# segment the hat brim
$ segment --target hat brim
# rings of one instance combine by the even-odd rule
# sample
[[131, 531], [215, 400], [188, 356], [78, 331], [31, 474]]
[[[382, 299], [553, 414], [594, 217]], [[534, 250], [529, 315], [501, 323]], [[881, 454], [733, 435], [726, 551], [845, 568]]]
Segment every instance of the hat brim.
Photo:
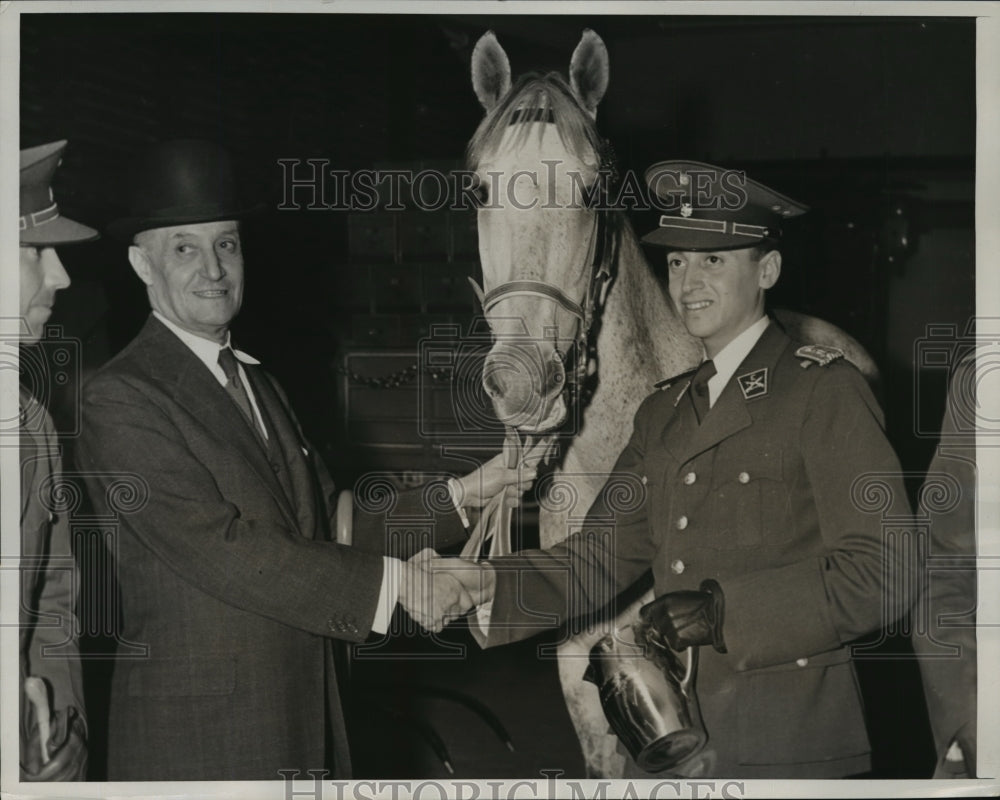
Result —
[[235, 219], [240, 219], [256, 215], [264, 211], [266, 207], [262, 202], [252, 206], [234, 209], [221, 209], [211, 214], [205, 214], [135, 217], [126, 217], [113, 221], [108, 225], [107, 230], [111, 235], [117, 239], [130, 242], [136, 234], [143, 231], [176, 226], [178, 225], [207, 223]]
[[774, 242], [770, 238], [727, 234], [709, 231], [687, 230], [671, 228], [657, 228], [641, 238], [642, 243], [678, 251], [726, 251], [754, 247], [764, 242]]
[[62, 216], [58, 216], [46, 222], [31, 227], [19, 232], [19, 241], [21, 245], [32, 246], [51, 246], [77, 243], [96, 240], [100, 237], [99, 231]]

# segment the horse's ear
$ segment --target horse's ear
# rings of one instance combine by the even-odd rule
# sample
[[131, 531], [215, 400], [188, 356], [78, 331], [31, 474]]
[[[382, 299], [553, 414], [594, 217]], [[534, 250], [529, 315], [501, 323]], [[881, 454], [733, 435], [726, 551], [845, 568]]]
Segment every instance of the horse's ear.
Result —
[[582, 105], [592, 116], [596, 116], [596, 110], [607, 89], [609, 77], [609, 61], [607, 49], [602, 39], [592, 30], [586, 28], [572, 56], [569, 71], [570, 83], [575, 95]]
[[472, 53], [472, 83], [478, 99], [485, 109], [490, 112], [511, 88], [511, 72], [508, 57], [498, 42], [493, 32], [489, 31], [479, 39]]

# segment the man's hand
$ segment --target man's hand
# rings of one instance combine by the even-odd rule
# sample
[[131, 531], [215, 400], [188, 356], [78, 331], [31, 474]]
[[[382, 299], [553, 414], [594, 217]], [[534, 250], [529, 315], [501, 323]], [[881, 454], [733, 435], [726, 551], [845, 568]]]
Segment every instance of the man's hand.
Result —
[[936, 779], [963, 778], [976, 778], [977, 763], [976, 723], [974, 719], [964, 725], [955, 735], [945, 755], [939, 759], [932, 777]]
[[522, 495], [531, 489], [539, 464], [548, 453], [552, 443], [543, 438], [525, 454], [519, 467], [507, 467], [509, 457], [506, 452], [502, 452], [462, 478], [454, 479], [457, 506], [468, 508], [480, 508], [501, 491], [505, 491], [507, 504], [511, 507], [519, 506]]
[[495, 591], [495, 569], [487, 562], [475, 562], [457, 557], [445, 558], [440, 556], [429, 563], [429, 568], [446, 573], [457, 578], [470, 598], [474, 608], [492, 601]]
[[680, 652], [690, 646], [711, 645], [720, 653], [726, 653], [722, 630], [723, 622], [724, 600], [721, 586], [715, 580], [705, 580], [697, 591], [679, 591], [667, 593], [640, 608], [640, 618], [635, 630], [637, 643], [649, 642], [656, 645], [664, 639], [674, 651]]
[[51, 733], [45, 747], [49, 760], [43, 764], [41, 749], [40, 727], [35, 720], [24, 735], [21, 750], [21, 780], [25, 782], [58, 781], [81, 781], [86, 779], [87, 761], [86, 729], [83, 721], [75, 707], [69, 707], [54, 714], [51, 724]]
[[411, 618], [428, 631], [438, 632], [454, 619], [462, 616], [474, 607], [475, 603], [459, 579], [447, 571], [434, 569], [432, 565], [439, 558], [433, 550], [425, 549], [406, 562], [402, 562], [403, 571], [400, 582], [399, 601]]

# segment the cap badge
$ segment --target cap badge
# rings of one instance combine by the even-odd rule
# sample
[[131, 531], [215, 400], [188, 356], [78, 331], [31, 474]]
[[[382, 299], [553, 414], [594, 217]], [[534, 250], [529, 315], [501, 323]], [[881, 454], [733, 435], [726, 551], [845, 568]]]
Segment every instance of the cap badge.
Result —
[[693, 209], [691, 204], [687, 202], [684, 202], [681, 207], [680, 212], [681, 216], [685, 218], [689, 218], [693, 213]]
[[844, 351], [839, 348], [831, 346], [816, 344], [810, 344], [798, 348], [795, 353], [796, 357], [802, 359], [800, 366], [804, 369], [815, 363], [825, 366], [835, 360], [846, 357]]
[[767, 380], [768, 368], [762, 368], [737, 377], [743, 396], [747, 400], [767, 394]]

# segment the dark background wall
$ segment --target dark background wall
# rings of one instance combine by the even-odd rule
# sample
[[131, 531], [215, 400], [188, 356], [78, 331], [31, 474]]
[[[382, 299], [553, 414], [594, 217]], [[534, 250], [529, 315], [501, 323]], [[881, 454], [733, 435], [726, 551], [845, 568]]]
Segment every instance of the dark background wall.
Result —
[[[642, 172], [652, 161], [686, 157], [738, 168], [809, 204], [814, 210], [791, 229], [777, 303], [838, 322], [871, 350], [883, 371], [883, 398], [892, 440], [906, 469], [918, 473], [928, 464], [943, 403], [947, 369], [922, 365], [915, 357], [929, 324], [961, 335], [974, 314], [975, 41], [973, 20], [924, 18], [36, 14], [21, 16], [21, 148], [65, 137], [71, 142], [56, 180], [55, 194], [68, 214], [100, 228], [125, 210], [123, 187], [131, 158], [150, 142], [179, 135], [221, 139], [238, 159], [248, 187], [269, 209], [246, 226], [248, 281], [243, 312], [233, 332], [243, 348], [257, 355], [282, 380], [309, 434], [327, 454], [336, 475], [346, 483], [370, 467], [419, 470], [435, 443], [421, 438], [410, 418], [390, 429], [384, 421], [401, 403], [412, 408], [413, 394], [368, 393], [367, 411], [384, 409], [369, 420], [345, 405], [353, 389], [338, 371], [352, 353], [414, 353], [428, 319], [470, 324], [474, 310], [463, 276], [477, 270], [473, 238], [462, 218], [396, 215], [385, 229], [373, 217], [339, 211], [277, 211], [282, 194], [281, 158], [328, 158], [333, 169], [457, 165], [481, 114], [469, 82], [469, 58], [477, 37], [493, 28], [508, 53], [514, 71], [565, 69], [582, 29], [593, 27], [609, 45], [611, 85], [597, 117], [623, 168]], [[134, 335], [148, 311], [143, 290], [126, 263], [124, 246], [109, 238], [62, 252], [75, 284], [61, 295], [52, 322], [83, 341], [84, 375], [95, 369]], [[926, 723], [912, 671], [868, 666], [877, 766], [886, 777], [922, 774], [927, 756]], [[67, 420], [75, 386], [53, 398], [56, 413]], [[637, 230], [656, 224], [648, 214], [632, 214]]]

